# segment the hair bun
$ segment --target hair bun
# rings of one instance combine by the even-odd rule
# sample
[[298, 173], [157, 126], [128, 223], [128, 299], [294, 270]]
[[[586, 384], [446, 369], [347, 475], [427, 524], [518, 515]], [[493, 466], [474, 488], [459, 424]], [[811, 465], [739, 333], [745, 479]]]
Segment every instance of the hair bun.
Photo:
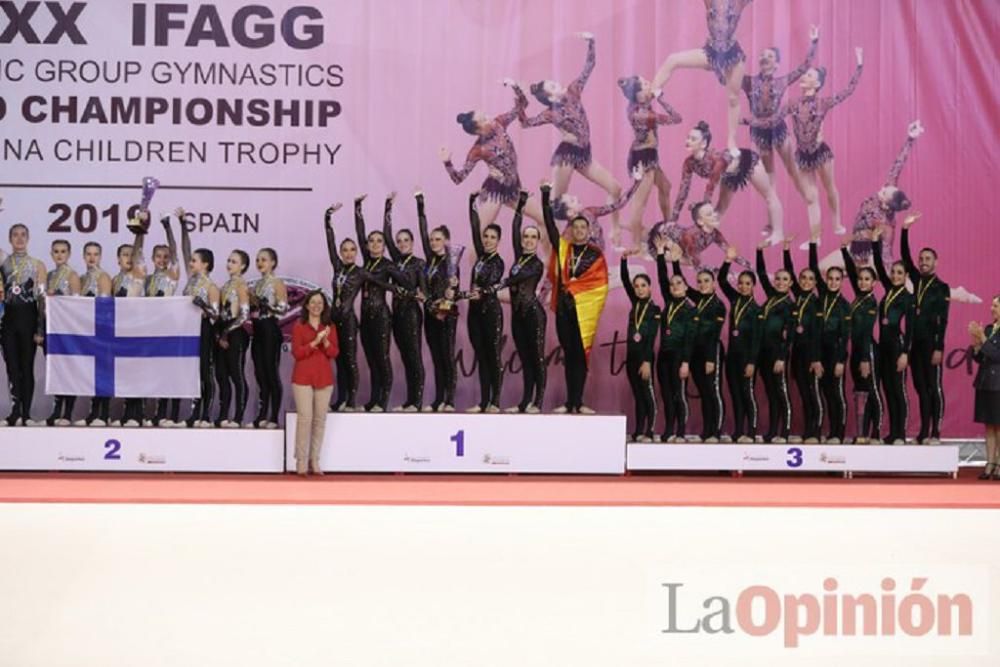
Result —
[[704, 120], [699, 120], [697, 124], [696, 123], [695, 128], [703, 132], [708, 131], [709, 127], [708, 123]]

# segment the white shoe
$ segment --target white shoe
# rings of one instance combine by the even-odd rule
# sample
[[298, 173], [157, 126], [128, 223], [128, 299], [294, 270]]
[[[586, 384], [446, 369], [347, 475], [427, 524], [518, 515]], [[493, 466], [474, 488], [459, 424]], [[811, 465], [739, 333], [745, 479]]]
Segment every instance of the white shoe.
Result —
[[225, 420], [220, 423], [220, 427], [229, 429], [238, 428], [241, 426], [237, 422], [229, 420]]
[[787, 442], [791, 444], [802, 444], [803, 440], [801, 436], [797, 436], [793, 435], [788, 437]]
[[702, 441], [706, 444], [717, 444], [719, 443], [719, 439], [713, 436], [705, 439]]
[[597, 413], [592, 409], [586, 406], [581, 406], [579, 409], [579, 413], [585, 415], [592, 415]]
[[213, 424], [209, 421], [202, 420], [195, 422], [195, 427], [205, 429], [209, 428], [213, 428]]
[[25, 426], [32, 427], [38, 427], [47, 425], [45, 421], [38, 421], [31, 419], [25, 420]]
[[107, 423], [103, 420], [98, 418], [98, 419], [93, 420], [90, 424], [91, 427], [103, 427], [107, 426]]
[[125, 427], [132, 428], [136, 428], [140, 426], [140, 423], [135, 420], [131, 419], [123, 423], [124, 428]]
[[430, 413], [434, 412], [434, 408], [430, 405], [425, 405], [421, 410], [421, 412], [426, 413]]
[[930, 438], [925, 441], [925, 444], [930, 445], [940, 445], [942, 441], [938, 438]]
[[403, 412], [404, 408], [401, 406], [398, 406], [391, 408], [390, 412]]
[[728, 435], [722, 435], [719, 439], [721, 443], [724, 443], [729, 444], [733, 442], [732, 436]]
[[741, 436], [737, 439], [737, 443], [742, 444], [754, 444], [754, 439], [748, 436], [744, 435], [745, 436]]
[[266, 429], [270, 430], [274, 430], [278, 428], [278, 424], [275, 422], [268, 421], [263, 423], [263, 428]]
[[520, 408], [517, 406], [513, 406], [503, 410], [507, 414], [516, 414], [520, 413]]
[[900, 439], [897, 439], [892, 442], [892, 445], [904, 445], [906, 444], [904, 440]]
[[494, 405], [489, 405], [486, 409], [485, 413], [495, 414], [500, 412], [500, 408], [498, 406]]
[[811, 437], [804, 440], [802, 444], [813, 445], [819, 444], [819, 440], [817, 438]]
[[754, 438], [753, 442], [756, 444], [763, 444], [764, 440], [763, 436], [758, 435]]
[[638, 437], [636, 441], [639, 443], [647, 444], [652, 442], [652, 438], [649, 438], [651, 437], [644, 435], [642, 435]]
[[525, 413], [530, 414], [539, 414], [541, 411], [539, 407], [533, 404], [531, 404], [526, 408]]
[[838, 438], [833, 437], [835, 438], [830, 438], [827, 442], [827, 444], [836, 445], [837, 445], [841, 444], [841, 440]]
[[563, 405], [556, 408], [553, 412], [555, 414], [564, 414], [568, 413], [568, 409], [567, 407]]
[[413, 405], [409, 405], [401, 409], [402, 412], [407, 413], [415, 413], [419, 412], [418, 408]]
[[175, 422], [170, 419], [164, 419], [159, 422], [159, 426], [163, 428], [172, 428], [175, 426]]
[[71, 421], [67, 419], [63, 418], [62, 418], [55, 420], [54, 425], [57, 426], [62, 427], [69, 426], [71, 425]]
[[[74, 422], [73, 421], [73, 426], [84, 426], [84, 427], [88, 425], [85, 419], [81, 419]], [[6, 421], [1, 422], [5, 425], [6, 425]]]
[[358, 408], [352, 406], [344, 405], [339, 408], [339, 412], [348, 413], [352, 413], [358, 410], [356, 409]]
[[114, 427], [119, 427], [123, 426], [121, 420], [117, 419], [116, 420], [112, 420], [109, 424], [109, 426]]
[[380, 406], [377, 405], [373, 406], [369, 412], [372, 413], [380, 413], [384, 412], [383, 408]]
[[451, 413], [455, 412], [455, 407], [452, 405], [448, 404], [441, 406], [440, 411], [443, 412]]
[[483, 412], [482, 408], [481, 407], [477, 405], [466, 409], [465, 412], [470, 414], [474, 414]]
[[654, 435], [652, 439], [652, 442], [655, 443], [661, 443], [661, 436], [659, 435]]
[[672, 444], [677, 442], [678, 440], [677, 436], [673, 435], [672, 435], [667, 437], [667, 438], [664, 442], [668, 444]]
[[786, 444], [786, 439], [783, 437], [779, 436], [772, 439], [772, 444]]

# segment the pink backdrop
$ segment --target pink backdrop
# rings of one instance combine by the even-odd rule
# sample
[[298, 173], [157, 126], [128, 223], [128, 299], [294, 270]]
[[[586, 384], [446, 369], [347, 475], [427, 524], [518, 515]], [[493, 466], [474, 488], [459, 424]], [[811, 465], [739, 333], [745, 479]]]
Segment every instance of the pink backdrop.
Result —
[[[333, 0], [313, 4], [322, 11], [325, 43], [314, 50], [295, 50], [279, 42], [264, 49], [184, 47], [182, 34], [172, 35], [171, 47], [130, 47], [130, 14], [91, 2], [80, 21], [89, 44], [27, 45], [21, 40], [4, 49], [4, 58], [22, 57], [30, 64], [45, 58], [137, 59], [150, 66], [154, 60], [341, 64], [344, 85], [327, 88], [171, 85], [156, 87], [145, 76], [130, 84], [4, 83], [10, 112], [0, 130], [42, 141], [59, 133], [90, 137], [171, 138], [330, 142], [341, 145], [335, 164], [325, 166], [206, 164], [141, 167], [171, 183], [313, 185], [313, 192], [234, 194], [212, 191], [165, 191], [154, 200], [159, 214], [183, 203], [189, 211], [259, 211], [263, 222], [257, 235], [197, 234], [195, 242], [220, 252], [271, 245], [281, 250], [281, 272], [323, 285], [330, 285], [320, 220], [326, 204], [367, 191], [369, 224], [379, 223], [382, 196], [400, 190], [395, 225], [416, 227], [409, 190], [418, 183], [425, 190], [433, 223], [449, 223], [457, 241], [469, 244], [465, 197], [487, 176], [482, 164], [460, 188], [453, 185], [438, 160], [437, 148], [448, 145], [459, 162], [473, 142], [455, 121], [456, 113], [479, 108], [492, 115], [511, 108], [511, 93], [499, 83], [506, 76], [528, 83], [548, 77], [567, 83], [579, 73], [586, 47], [573, 33], [590, 30], [596, 36], [597, 64], [583, 97], [590, 117], [595, 158], [626, 182], [625, 160], [632, 137], [616, 78], [636, 72], [650, 78], [668, 53], [702, 46], [706, 35], [704, 5], [698, 0], [404, 0], [372, 2]], [[987, 0], [755, 0], [744, 13], [737, 35], [755, 72], [758, 51], [776, 44], [782, 51], [781, 73], [798, 64], [806, 53], [810, 23], [821, 27], [818, 62], [829, 67], [828, 91], [844, 87], [854, 67], [854, 45], [865, 48], [865, 69], [856, 94], [829, 114], [823, 134], [835, 153], [845, 223], [849, 227], [859, 203], [881, 186], [911, 120], [919, 118], [926, 127], [899, 182], [924, 216], [912, 232], [917, 246], [931, 245], [939, 249], [941, 278], [987, 300], [1000, 288], [996, 266], [998, 233], [986, 217], [1000, 208], [995, 184], [998, 126], [998, 57], [1000, 2]], [[17, 98], [29, 94], [136, 94], [336, 99], [344, 110], [328, 129], [164, 126], [139, 127], [16, 125]], [[710, 122], [721, 144], [725, 134], [725, 93], [710, 72], [678, 70], [664, 92], [685, 122], [660, 130], [661, 163], [677, 189], [685, 133], [699, 118]], [[602, 347], [625, 329], [628, 305], [620, 289], [612, 290], [593, 354], [587, 402], [603, 411], [631, 412], [631, 398], [620, 370], [624, 348]], [[948, 342], [946, 433], [954, 436], [980, 433], [971, 420], [971, 370], [963, 361], [968, 319], [987, 317], [987, 305], [953, 305]], [[50, 239], [44, 214], [51, 201], [108, 203], [137, 198], [135, 192], [69, 190], [5, 189], [6, 223], [21, 219], [32, 225], [34, 254], [45, 257]], [[140, 175], [131, 164], [58, 163], [4, 161], [4, 181], [133, 183]], [[559, 134], [551, 127], [523, 130], [510, 128], [519, 154], [522, 182], [533, 191], [545, 176]], [[738, 195], [722, 226], [727, 236], [746, 252], [757, 242], [764, 219], [763, 202], [750, 190]], [[779, 194], [785, 206], [786, 230], [805, 237], [805, 208], [779, 166]], [[95, 233], [72, 237], [78, 248], [91, 239], [110, 244], [126, 241], [124, 230], [113, 236], [103, 224]], [[589, 203], [603, 203], [603, 193], [577, 176], [569, 189]], [[563, 400], [562, 368], [550, 366], [548, 408]], [[503, 404], [512, 405], [520, 394], [520, 375], [507, 375]], [[460, 406], [472, 404], [479, 385], [471, 376], [460, 383]], [[459, 337], [466, 372], [472, 369], [463, 316]], [[339, 236], [354, 236], [348, 208], [337, 220]], [[243, 2], [216, 3], [226, 22]], [[403, 397], [403, 376], [397, 359], [394, 404]], [[278, 15], [302, 0], [275, 0], [269, 4]], [[647, 223], [656, 221], [655, 195], [649, 203]], [[548, 350], [557, 346], [554, 326], [549, 327]], [[704, 256], [710, 266], [721, 260], [714, 249]], [[824, 250], [834, 250], [836, 240], [827, 232]], [[509, 264], [509, 239], [501, 245]], [[615, 274], [618, 256], [608, 253]], [[104, 268], [115, 266], [108, 251]], [[744, 127], [740, 144], [750, 145]]]
[[[477, 107], [492, 115], [510, 107], [510, 94], [498, 81], [507, 76], [526, 82], [552, 77], [567, 84], [580, 70], [585, 46], [572, 34], [583, 29], [596, 34], [598, 61], [583, 98], [591, 121], [594, 156], [625, 183], [625, 157], [633, 135], [625, 119], [625, 101], [615, 83], [619, 76], [637, 73], [650, 78], [669, 52], [701, 46], [706, 31], [701, 1], [489, 2], [429, 0], [396, 4], [388, 17], [382, 4], [346, 6], [343, 21], [357, 27], [356, 64], [348, 109], [357, 126], [359, 173], [335, 188], [346, 199], [362, 181], [369, 192], [380, 194], [376, 185], [403, 190], [422, 183], [436, 221], [448, 223], [466, 239], [465, 194], [486, 178], [483, 165], [460, 187], [453, 186], [435, 156], [438, 145], [448, 145], [459, 163], [471, 141], [453, 119], [456, 113]], [[827, 91], [842, 89], [854, 68], [854, 45], [865, 48], [865, 70], [856, 94], [829, 114], [823, 134], [837, 156], [837, 174], [845, 223], [849, 229], [859, 202], [880, 186], [904, 138], [907, 122], [919, 118], [928, 130], [918, 142], [900, 182], [924, 217], [911, 232], [916, 245], [932, 245], [941, 252], [940, 275], [954, 287], [961, 285], [986, 300], [1000, 288], [995, 256], [1000, 236], [983, 212], [997, 210], [996, 141], [999, 127], [997, 43], [1000, 39], [1000, 3], [927, 0], [757, 0], [746, 10], [737, 34], [754, 73], [759, 50], [775, 44], [782, 52], [781, 73], [798, 64], [806, 53], [810, 23], [821, 29], [817, 62], [829, 68]], [[709, 72], [681, 69], [669, 83], [664, 96], [684, 117], [683, 124], [660, 129], [661, 163], [677, 190], [685, 133], [698, 119], [706, 119], [724, 141], [725, 93]], [[971, 421], [971, 376], [959, 350], [967, 345], [965, 326], [970, 319], [988, 317], [988, 306], [953, 304], [947, 346], [953, 367], [945, 373], [947, 433], [967, 436], [980, 431]], [[519, 153], [522, 182], [533, 189], [549, 172], [548, 162], [559, 135], [551, 127], [523, 130], [515, 126], [511, 130]], [[761, 200], [749, 190], [739, 194], [722, 227], [729, 238], [747, 252], [756, 244], [765, 213]], [[624, 376], [609, 379], [610, 353], [597, 347], [587, 400], [602, 410], [632, 410]], [[787, 230], [806, 238], [805, 208], [782, 169], [778, 168], [779, 194], [785, 207]], [[597, 340], [607, 343], [626, 323], [627, 301], [618, 289], [610, 297]], [[594, 203], [602, 203], [604, 193], [577, 176], [569, 190]], [[552, 366], [549, 401], [562, 399], [561, 369]], [[504, 398], [519, 396], [521, 378], [508, 375]], [[824, 252], [836, 248], [824, 206]], [[649, 200], [647, 223], [656, 220], [655, 194]], [[717, 250], [706, 254], [708, 264], [719, 264]], [[617, 256], [609, 252], [609, 265], [617, 273]], [[398, 224], [412, 222], [413, 216], [401, 212]], [[778, 252], [772, 249], [768, 257], [777, 266]], [[744, 128], [740, 145], [750, 145]]]

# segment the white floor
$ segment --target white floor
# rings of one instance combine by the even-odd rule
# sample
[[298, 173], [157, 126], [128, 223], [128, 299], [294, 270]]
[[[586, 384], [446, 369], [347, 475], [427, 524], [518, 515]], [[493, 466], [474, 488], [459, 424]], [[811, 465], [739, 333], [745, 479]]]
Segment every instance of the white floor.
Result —
[[[1000, 664], [1000, 610], [1000, 536], [997, 513], [983, 510], [877, 510], [644, 508], [261, 506], [0, 504], [0, 663], [3, 667], [267, 665], [589, 666], [630, 665], [846, 665], [853, 667], [905, 664], [974, 667]], [[824, 637], [821, 630], [809, 635], [809, 613], [790, 613], [788, 596], [823, 595], [823, 579], [836, 578], [839, 593], [880, 595], [883, 577], [895, 578], [898, 606], [920, 576], [928, 579], [921, 592], [933, 600], [940, 594], [969, 596], [973, 634], [967, 637], [910, 637]], [[756, 584], [775, 590], [784, 612], [775, 632], [751, 638], [736, 623], [739, 593]], [[731, 603], [733, 635], [663, 633], [670, 624], [667, 582], [676, 585], [675, 628], [690, 628], [704, 614], [703, 601], [717, 595]], [[765, 622], [760, 599], [750, 617]]]

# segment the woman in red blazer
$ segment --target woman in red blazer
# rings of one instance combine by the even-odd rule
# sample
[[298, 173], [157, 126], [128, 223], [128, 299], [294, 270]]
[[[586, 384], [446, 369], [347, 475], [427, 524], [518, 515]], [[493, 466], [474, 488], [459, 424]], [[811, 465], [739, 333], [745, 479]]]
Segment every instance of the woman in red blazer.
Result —
[[307, 475], [307, 466], [314, 474], [321, 475], [320, 455], [324, 434], [326, 414], [334, 384], [331, 362], [338, 354], [338, 341], [336, 328], [331, 322], [329, 305], [325, 295], [321, 290], [315, 290], [307, 295], [300, 320], [295, 324], [292, 335], [292, 351], [295, 361], [292, 377], [292, 385], [297, 414], [296, 447], [295, 453], [297, 474]]

